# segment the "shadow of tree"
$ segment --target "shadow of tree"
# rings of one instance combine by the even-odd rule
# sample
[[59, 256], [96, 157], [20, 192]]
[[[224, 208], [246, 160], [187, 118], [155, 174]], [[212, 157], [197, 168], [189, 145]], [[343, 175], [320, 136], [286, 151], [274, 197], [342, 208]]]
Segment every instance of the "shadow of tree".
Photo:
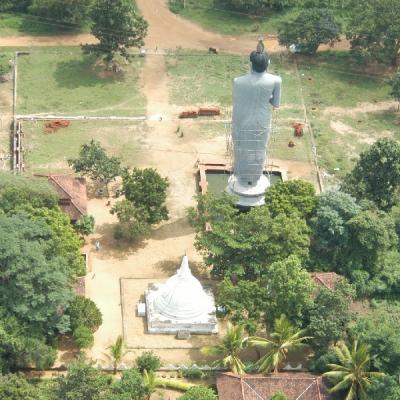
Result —
[[97, 232], [101, 236], [90, 240], [90, 244], [95, 248], [95, 244], [97, 240], [100, 242], [100, 250], [96, 253], [98, 258], [114, 258], [122, 261], [126, 259], [131, 255], [135, 253], [138, 249], [146, 247], [147, 241], [143, 240], [138, 242], [129, 242], [121, 240], [121, 241], [116, 240], [113, 235], [115, 226], [115, 224], [109, 223], [105, 223], [97, 228]]
[[112, 84], [118, 81], [124, 81], [124, 73], [116, 73], [105, 71], [100, 66], [96, 66], [96, 60], [94, 56], [83, 56], [80, 58], [76, 58], [57, 63], [56, 69], [54, 73], [54, 77], [59, 87], [74, 89], [81, 87], [87, 87], [104, 86], [108, 84]]
[[194, 233], [194, 229], [190, 226], [186, 218], [180, 218], [173, 221], [165, 223], [158, 227], [153, 230], [151, 237], [155, 240], [163, 240], [176, 237], [186, 236]]

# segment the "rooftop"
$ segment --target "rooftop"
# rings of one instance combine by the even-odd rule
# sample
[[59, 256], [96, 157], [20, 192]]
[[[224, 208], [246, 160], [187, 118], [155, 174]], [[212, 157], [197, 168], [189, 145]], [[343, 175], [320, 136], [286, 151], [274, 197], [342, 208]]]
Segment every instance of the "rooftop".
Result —
[[280, 373], [265, 375], [244, 375], [240, 376], [232, 373], [222, 373], [217, 378], [217, 385], [219, 400], [270, 400], [273, 395], [280, 391], [286, 394], [289, 400], [329, 400], [330, 398], [322, 381], [321, 377], [308, 373], [288, 373]]

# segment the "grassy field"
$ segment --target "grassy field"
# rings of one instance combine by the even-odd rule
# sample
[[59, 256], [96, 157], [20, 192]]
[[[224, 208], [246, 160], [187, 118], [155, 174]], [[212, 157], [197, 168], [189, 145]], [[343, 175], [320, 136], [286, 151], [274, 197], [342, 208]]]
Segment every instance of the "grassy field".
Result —
[[27, 56], [19, 57], [19, 69], [18, 102], [17, 109], [19, 114], [42, 113], [54, 113], [78, 115], [143, 115], [145, 108], [145, 99], [140, 91], [139, 76], [144, 59], [139, 57], [133, 59], [131, 63], [123, 66], [124, 71], [118, 74], [104, 70], [104, 67], [96, 66], [94, 58], [83, 55], [80, 48], [74, 47], [63, 47], [61, 48], [36, 48]]
[[75, 34], [89, 31], [89, 27], [87, 26], [80, 28], [74, 27], [59, 21], [49, 20], [31, 15], [27, 14], [22, 14], [0, 13], [0, 36], [15, 36], [30, 35], [37, 36], [52, 35]]
[[[169, 7], [171, 11], [200, 25], [208, 30], [224, 34], [231, 35], [264, 33], [269, 34], [276, 34], [280, 25], [298, 15], [301, 9], [292, 8], [280, 11], [269, 10], [265, 11], [263, 15], [258, 16], [243, 12], [234, 11], [226, 9], [222, 6], [216, 6], [213, 0], [185, 0], [186, 5], [183, 9], [183, 0], [169, 0]], [[335, 10], [334, 12], [338, 20], [345, 26], [346, 22], [347, 10]]]
[[261, 32], [276, 33], [278, 25], [283, 22], [288, 20], [292, 16], [297, 14], [297, 10], [291, 10], [279, 12], [272, 11], [267, 15], [257, 17], [243, 13], [216, 8], [214, 4], [213, 0], [208, 0], [186, 1], [186, 7], [183, 9], [181, 0], [171, 0], [169, 6], [171, 11], [195, 22], [204, 27], [205, 29], [225, 34], [234, 35], [245, 33], [257, 33]]
[[50, 134], [44, 132], [44, 122], [24, 122], [25, 142], [25, 159], [26, 169], [30, 172], [53, 172], [58, 173], [70, 171], [67, 162], [68, 158], [73, 158], [77, 156], [81, 145], [88, 142], [92, 139], [98, 140], [106, 150], [109, 155], [114, 155], [120, 157], [125, 166], [132, 167], [141, 161], [143, 147], [141, 144], [147, 131], [147, 126], [143, 123], [131, 123], [112, 121], [73, 121], [69, 127], [60, 129], [54, 133]]
[[[316, 139], [320, 165], [328, 172], [341, 176], [349, 170], [361, 151], [380, 137], [388, 136], [400, 139], [399, 115], [390, 106], [389, 88], [386, 76], [378, 75], [364, 72], [360, 66], [352, 62], [347, 53], [333, 52], [320, 53], [317, 58], [297, 58], [297, 64], [291, 59], [272, 58], [270, 72], [282, 75], [283, 85], [282, 107], [276, 114], [276, 133], [271, 144], [271, 157], [301, 161], [311, 161], [311, 145], [308, 133], [301, 139], [295, 139], [296, 147], [288, 149], [288, 140], [293, 140], [293, 131], [290, 125], [295, 121], [302, 121], [304, 117], [301, 98], [303, 98]], [[215, 104], [224, 107], [225, 117], [230, 118], [232, 78], [249, 70], [247, 57], [222, 54], [216, 56], [203, 53], [179, 53], [167, 56], [167, 68], [170, 80], [170, 97], [172, 102], [179, 105]]]

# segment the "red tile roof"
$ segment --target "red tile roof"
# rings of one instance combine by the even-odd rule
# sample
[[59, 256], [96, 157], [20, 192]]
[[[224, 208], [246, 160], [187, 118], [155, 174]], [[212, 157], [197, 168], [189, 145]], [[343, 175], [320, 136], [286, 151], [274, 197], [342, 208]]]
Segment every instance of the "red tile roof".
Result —
[[338, 280], [342, 277], [334, 272], [312, 272], [311, 276], [316, 284], [319, 286], [323, 286], [329, 289], [334, 289]]
[[66, 175], [49, 175], [48, 178], [49, 183], [55, 187], [59, 197], [59, 205], [62, 210], [69, 215], [71, 220], [75, 221], [83, 215], [87, 213], [87, 200], [86, 183], [84, 179]]
[[321, 377], [313, 375], [309, 373], [280, 373], [265, 375], [243, 375], [241, 376], [230, 373], [222, 373], [217, 378], [217, 385], [219, 400], [270, 400], [273, 395], [279, 391], [285, 393], [289, 400], [329, 400], [329, 396], [323, 383]]

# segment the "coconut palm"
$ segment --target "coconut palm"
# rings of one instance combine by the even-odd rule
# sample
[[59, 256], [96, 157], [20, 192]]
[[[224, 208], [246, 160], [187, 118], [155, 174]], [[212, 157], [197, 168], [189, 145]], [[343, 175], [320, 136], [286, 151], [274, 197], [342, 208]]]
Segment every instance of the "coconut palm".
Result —
[[107, 358], [112, 362], [114, 375], [115, 373], [116, 375], [118, 366], [121, 362], [124, 355], [126, 354], [122, 336], [120, 335], [116, 340], [114, 344], [107, 347], [107, 350], [109, 350], [109, 354], [106, 354]]
[[287, 356], [288, 352], [298, 348], [304, 346], [304, 341], [312, 337], [304, 336], [306, 329], [299, 330], [290, 323], [286, 316], [282, 314], [280, 318], [276, 319], [274, 323], [274, 332], [270, 334], [270, 338], [263, 338], [254, 336], [249, 338], [248, 341], [250, 345], [265, 348], [267, 352], [256, 364], [258, 371], [268, 373], [272, 371], [277, 372]]
[[227, 331], [225, 335], [221, 340], [220, 343], [214, 346], [205, 346], [200, 350], [205, 354], [220, 357], [214, 364], [226, 367], [233, 372], [239, 374], [243, 374], [245, 366], [238, 356], [239, 352], [246, 347], [247, 339], [243, 338], [244, 330], [244, 325], [238, 325], [234, 326], [229, 322], [227, 326]]
[[359, 343], [356, 339], [352, 345], [351, 352], [345, 344], [341, 342], [337, 344], [334, 349], [340, 364], [328, 364], [330, 371], [322, 374], [336, 385], [330, 389], [330, 392], [336, 392], [346, 390], [347, 394], [344, 400], [362, 400], [367, 399], [366, 389], [371, 383], [371, 378], [380, 377], [384, 375], [383, 373], [370, 371], [370, 366], [373, 359], [369, 353], [369, 346], [364, 343]]

